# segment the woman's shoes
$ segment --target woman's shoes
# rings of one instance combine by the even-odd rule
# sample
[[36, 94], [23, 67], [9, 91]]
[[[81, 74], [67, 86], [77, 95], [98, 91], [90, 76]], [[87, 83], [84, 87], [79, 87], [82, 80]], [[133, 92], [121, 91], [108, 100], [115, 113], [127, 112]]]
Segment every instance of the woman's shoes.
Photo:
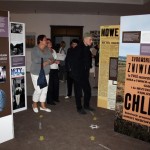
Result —
[[47, 108], [44, 108], [40, 107], [40, 110], [48, 112], [51, 112], [51, 109]]
[[33, 107], [33, 106], [32, 104], [32, 108], [35, 113], [38, 113], [38, 108], [37, 107]]
[[[51, 109], [47, 108], [44, 108], [40, 107], [40, 110], [48, 112], [51, 112]], [[38, 113], [39, 111], [37, 107], [33, 107], [33, 106], [32, 104], [32, 108], [35, 113]]]

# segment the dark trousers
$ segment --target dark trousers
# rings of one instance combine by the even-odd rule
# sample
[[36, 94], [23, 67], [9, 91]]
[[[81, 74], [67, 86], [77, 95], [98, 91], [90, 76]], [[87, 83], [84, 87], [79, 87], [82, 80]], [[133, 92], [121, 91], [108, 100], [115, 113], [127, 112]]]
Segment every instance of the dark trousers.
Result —
[[75, 92], [76, 106], [78, 110], [81, 109], [82, 109], [82, 101], [81, 103], [82, 92], [83, 90], [84, 98], [83, 106], [85, 107], [89, 107], [90, 103], [91, 95], [91, 88], [89, 80], [89, 71], [87, 71], [86, 70], [85, 75], [81, 80], [74, 80], [74, 86], [75, 90], [74, 90]]
[[51, 69], [49, 75], [49, 82], [47, 94], [47, 99], [46, 99], [48, 104], [52, 102], [57, 101], [59, 98], [59, 80], [58, 73], [58, 69]]
[[73, 84], [73, 80], [70, 76], [68, 71], [67, 73], [67, 96], [72, 96], [72, 90]]
[[65, 81], [66, 79], [66, 74], [65, 65], [60, 65], [59, 68], [59, 80], [61, 80]]

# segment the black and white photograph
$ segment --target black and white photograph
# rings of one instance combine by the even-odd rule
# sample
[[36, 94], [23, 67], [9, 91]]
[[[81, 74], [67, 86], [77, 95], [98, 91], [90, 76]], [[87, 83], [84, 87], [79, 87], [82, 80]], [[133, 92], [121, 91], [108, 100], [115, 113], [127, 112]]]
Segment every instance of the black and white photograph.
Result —
[[99, 45], [100, 39], [100, 31], [96, 30], [90, 31], [91, 35], [92, 33], [93, 39], [93, 44], [94, 46]]
[[22, 33], [23, 29], [23, 28], [22, 24], [16, 23], [11, 23], [11, 33], [18, 33], [18, 34]]
[[4, 109], [6, 105], [6, 96], [5, 92], [1, 89], [0, 90], [0, 111], [1, 113]]
[[19, 77], [15, 78], [12, 78], [12, 89], [13, 103], [13, 110], [19, 109], [25, 107], [25, 91], [24, 87], [25, 89], [24, 85], [25, 87], [24, 82], [24, 77]]
[[6, 66], [0, 66], [0, 83], [2, 83], [6, 82]]
[[10, 48], [12, 57], [14, 55], [23, 55], [23, 43], [19, 43], [15, 44], [16, 43], [10, 43]]

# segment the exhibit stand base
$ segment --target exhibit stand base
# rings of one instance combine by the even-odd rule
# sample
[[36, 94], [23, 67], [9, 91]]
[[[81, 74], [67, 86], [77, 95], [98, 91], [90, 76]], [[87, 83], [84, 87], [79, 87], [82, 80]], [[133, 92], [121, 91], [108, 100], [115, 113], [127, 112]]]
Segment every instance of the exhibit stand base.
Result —
[[14, 137], [14, 130], [13, 119], [13, 115], [11, 115], [4, 117], [0, 118], [0, 135], [1, 133], [0, 138], [0, 144], [9, 140], [13, 139]]

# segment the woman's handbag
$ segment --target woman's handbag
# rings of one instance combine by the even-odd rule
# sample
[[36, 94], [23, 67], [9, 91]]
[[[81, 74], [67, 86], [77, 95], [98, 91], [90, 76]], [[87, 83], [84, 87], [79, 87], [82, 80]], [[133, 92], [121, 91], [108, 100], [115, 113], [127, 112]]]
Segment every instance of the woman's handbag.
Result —
[[41, 58], [41, 68], [37, 82], [37, 84], [40, 88], [41, 89], [47, 86], [47, 82], [45, 74], [43, 67], [43, 58]]

